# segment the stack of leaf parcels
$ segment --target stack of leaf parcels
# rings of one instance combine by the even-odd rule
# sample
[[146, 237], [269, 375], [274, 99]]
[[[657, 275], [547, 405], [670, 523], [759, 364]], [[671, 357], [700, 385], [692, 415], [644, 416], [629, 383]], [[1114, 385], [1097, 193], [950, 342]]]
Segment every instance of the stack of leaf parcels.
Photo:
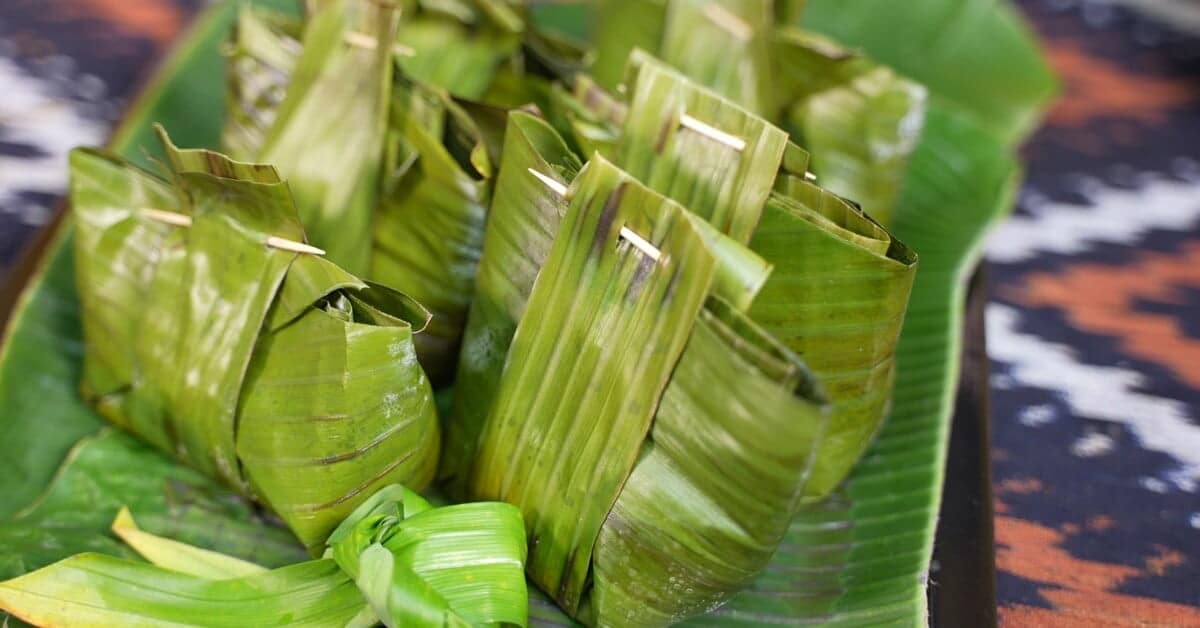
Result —
[[[229, 103], [222, 154], [166, 146], [171, 184], [95, 152], [75, 152], [72, 164], [77, 266], [87, 346], [84, 394], [110, 421], [266, 504], [315, 553], [333, 542], [329, 533], [382, 487], [396, 482], [420, 491], [434, 479], [451, 500], [508, 502], [524, 518], [529, 579], [572, 618], [590, 625], [666, 625], [714, 610], [763, 572], [799, 509], [833, 492], [865, 451], [887, 414], [895, 373], [894, 353], [912, 285], [917, 256], [844, 194], [886, 222], [923, 118], [925, 91], [884, 67], [774, 21], [775, 2], [613, 0], [608, 4], [594, 56], [528, 26], [527, 9], [501, 0], [424, 0], [405, 2], [312, 1], [306, 21], [244, 8], [230, 46]], [[421, 622], [370, 595], [363, 589], [380, 619]], [[338, 563], [353, 578], [357, 559]]]

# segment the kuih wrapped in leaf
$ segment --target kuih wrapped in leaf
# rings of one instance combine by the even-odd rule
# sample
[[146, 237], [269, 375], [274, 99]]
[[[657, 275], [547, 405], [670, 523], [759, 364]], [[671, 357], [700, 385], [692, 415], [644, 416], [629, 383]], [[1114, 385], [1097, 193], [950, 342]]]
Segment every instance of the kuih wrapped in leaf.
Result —
[[926, 91], [924, 87], [869, 59], [858, 52], [843, 48], [832, 41], [794, 28], [778, 28], [774, 39], [776, 90], [782, 109], [783, 124], [813, 155], [812, 169], [823, 187], [869, 208], [871, 217], [884, 226], [890, 226], [903, 177], [921, 134], [926, 108]]
[[[286, 18], [247, 9], [241, 11], [236, 32], [225, 141], [258, 161], [276, 164], [292, 187], [313, 244], [327, 248], [331, 259], [374, 281], [400, 287], [431, 310], [431, 324], [417, 340], [418, 356], [436, 386], [445, 385], [453, 375], [481, 248], [492, 170], [484, 134], [470, 114], [442, 89], [413, 79], [405, 70], [393, 76], [395, 51], [371, 43], [395, 38], [394, 12], [368, 0], [336, 0], [317, 4], [304, 29], [303, 45], [290, 37]], [[451, 3], [406, 16], [404, 33], [438, 32], [463, 16], [448, 11]], [[425, 47], [416, 59], [454, 58]], [[494, 51], [499, 42], [475, 41], [481, 52]], [[508, 6], [482, 3], [516, 21]], [[473, 69], [482, 70], [482, 59], [471, 59]], [[510, 33], [513, 47], [520, 38]]]
[[421, 489], [433, 478], [440, 434], [430, 384], [417, 361], [412, 337], [429, 321], [427, 312], [409, 297], [379, 285], [363, 282], [319, 256], [268, 246], [270, 238], [303, 244], [304, 236], [287, 186], [271, 167], [237, 162], [207, 151], [175, 149], [164, 137], [175, 179], [173, 185], [103, 154], [82, 149], [72, 154], [72, 207], [78, 235], [75, 241], [77, 283], [82, 303], [86, 352], [83, 387], [85, 398], [110, 420], [185, 463], [257, 497], [278, 513], [307, 547], [316, 548], [355, 506], [381, 486], [397, 482]]
[[[459, 375], [442, 474], [476, 498], [503, 499], [521, 506], [530, 532], [530, 577], [570, 614], [596, 625], [664, 625], [715, 608], [745, 586], [765, 567], [806, 497], [827, 493], [856, 461], [885, 415], [894, 347], [916, 259], [855, 207], [803, 181], [808, 157], [779, 130], [639, 52], [625, 84], [630, 98], [615, 147], [616, 166], [595, 155], [580, 172], [578, 157], [546, 122], [522, 113], [511, 114]], [[691, 285], [707, 285], [700, 302], [684, 313], [673, 310]], [[831, 288], [823, 302], [792, 294], [810, 281]], [[837, 319], [853, 299], [862, 310], [851, 318]], [[839, 390], [827, 416], [823, 387]], [[667, 281], [672, 290], [656, 297], [655, 281]], [[690, 237], [701, 245], [672, 253], [679, 246]], [[862, 375], [851, 369], [864, 362], [875, 365]], [[630, 244], [640, 238], [655, 254]], [[676, 366], [653, 368], [663, 357]], [[682, 333], [685, 346], [668, 344]], [[839, 327], [838, 320], [865, 322]]]

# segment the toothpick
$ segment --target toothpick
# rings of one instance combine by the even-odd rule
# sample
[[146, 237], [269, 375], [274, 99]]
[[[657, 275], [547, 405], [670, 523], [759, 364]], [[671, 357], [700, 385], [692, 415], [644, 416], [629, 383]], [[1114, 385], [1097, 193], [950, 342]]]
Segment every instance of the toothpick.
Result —
[[707, 124], [685, 113], [681, 117], [680, 122], [681, 126], [688, 128], [702, 135], [740, 152], [746, 148], [746, 141]]
[[531, 168], [526, 169], [544, 184], [557, 194], [565, 197], [567, 192], [567, 187], [563, 184], [548, 176]]
[[[651, 243], [632, 230], [623, 226], [618, 234], [636, 248], [656, 262], [660, 260], [662, 253]], [[560, 196], [566, 196], [567, 187], [554, 179], [532, 168], [527, 168], [528, 172]]]
[[[366, 34], [354, 31], [346, 31], [343, 37], [344, 42], [352, 46], [370, 50], [374, 50], [379, 46], [376, 38]], [[416, 55], [416, 51], [413, 48], [397, 43], [392, 46], [393, 53], [400, 56], [411, 57]]]
[[192, 226], [192, 220], [190, 216], [182, 214], [149, 208], [141, 209], [141, 212], [144, 216], [153, 220], [176, 226], [187, 228]]
[[723, 6], [716, 2], [712, 2], [704, 6], [702, 12], [710, 21], [743, 42], [748, 41], [753, 37], [753, 28], [739, 16], [731, 12]]
[[290, 251], [303, 254], [309, 254], [323, 256], [327, 253], [325, 250], [303, 243], [293, 241], [274, 236], [269, 236], [266, 241], [266, 245], [273, 248]]
[[661, 251], [648, 241], [635, 232], [628, 228], [623, 226], [620, 230], [619, 234], [624, 239], [654, 261], [657, 262], [661, 259]]
[[[190, 228], [193, 223], [192, 218], [188, 215], [151, 208], [142, 208], [140, 213], [145, 217], [163, 223], [185, 228]], [[269, 236], [265, 243], [268, 247], [305, 254], [309, 254], [322, 256], [326, 254], [324, 250], [310, 245], [289, 240], [275, 236]]]

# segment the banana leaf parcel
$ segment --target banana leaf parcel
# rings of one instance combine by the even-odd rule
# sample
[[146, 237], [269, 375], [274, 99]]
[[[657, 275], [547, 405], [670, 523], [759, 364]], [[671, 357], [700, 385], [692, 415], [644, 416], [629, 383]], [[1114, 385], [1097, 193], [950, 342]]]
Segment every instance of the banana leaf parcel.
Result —
[[[79, 235], [75, 242], [77, 283], [84, 315], [84, 397], [105, 417], [181, 461], [257, 497], [277, 513], [308, 548], [320, 547], [329, 532], [378, 487], [397, 482], [421, 489], [433, 478], [440, 433], [429, 382], [416, 360], [413, 338], [427, 323], [428, 313], [409, 296], [359, 280], [321, 257], [264, 246], [269, 237], [304, 242], [290, 193], [273, 168], [237, 162], [207, 151], [175, 149], [164, 137], [173, 173], [172, 184], [96, 151], [79, 150], [72, 154], [72, 207]], [[176, 224], [161, 222], [164, 213]]]
[[915, 268], [915, 256], [857, 207], [806, 181], [807, 155], [780, 130], [642, 53], [636, 53], [625, 85], [629, 96], [610, 162], [597, 154], [584, 164], [549, 123], [527, 113], [511, 113], [458, 377], [456, 403], [441, 467], [451, 492], [520, 505], [530, 535], [530, 578], [573, 617], [595, 625], [665, 625], [720, 606], [764, 569], [801, 505], [832, 491], [859, 458], [884, 418], [893, 380], [895, 346]]
[[[416, 338], [418, 357], [436, 387], [452, 379], [481, 247], [492, 172], [483, 134], [470, 114], [446, 92], [480, 97], [502, 59], [516, 52], [523, 23], [504, 3], [437, 3], [425, 9], [413, 3], [398, 36], [394, 13], [380, 3], [340, 1], [319, 3], [303, 27], [303, 39], [295, 38], [299, 27], [285, 16], [246, 8], [240, 12], [234, 37], [223, 142], [234, 155], [276, 165], [290, 183], [301, 210], [301, 219], [314, 243], [329, 250], [330, 259], [381, 284], [400, 286], [431, 311], [429, 327]], [[472, 36], [452, 35], [472, 45], [443, 52], [430, 43], [459, 32], [485, 15], [490, 25]], [[402, 50], [376, 44], [400, 38]], [[453, 78], [452, 82], [426, 82], [434, 77]]]

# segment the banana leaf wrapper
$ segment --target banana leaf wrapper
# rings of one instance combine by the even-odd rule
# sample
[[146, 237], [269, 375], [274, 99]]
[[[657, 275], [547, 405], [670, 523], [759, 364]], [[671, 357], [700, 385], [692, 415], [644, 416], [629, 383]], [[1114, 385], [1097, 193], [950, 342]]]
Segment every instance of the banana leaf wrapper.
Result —
[[[556, 260], [551, 251], [517, 329], [507, 365], [494, 389], [497, 401], [484, 423], [470, 489], [474, 497], [506, 499], [523, 507], [531, 536], [530, 576], [563, 607], [589, 624], [656, 624], [698, 613], [727, 599], [765, 565], [791, 519], [824, 419], [822, 398], [799, 360], [756, 328], [733, 304], [747, 304], [769, 270], [756, 256], [602, 159], [594, 157], [574, 184], [570, 208], [554, 242], [553, 251], [567, 250], [569, 233], [585, 275], [561, 277], [553, 294], [570, 304], [563, 327], [535, 300]], [[651, 263], [627, 243], [603, 242], [605, 228], [614, 233], [641, 211], [657, 211], [661, 222], [641, 227], [639, 232], [661, 234], [663, 258], [677, 260], [682, 277]], [[575, 285], [596, 280], [614, 303], [575, 302]], [[522, 328], [533, 346], [553, 347], [553, 364], [521, 357]], [[695, 300], [671, 322], [660, 312], [672, 302], [662, 297], [672, 285], [671, 297], [683, 293]], [[599, 347], [575, 334], [602, 338], [601, 329], [622, 339], [621, 349]], [[749, 487], [751, 492], [733, 499], [746, 508], [734, 514], [726, 495]], [[628, 268], [586, 257], [625, 256]], [[596, 221], [572, 230], [572, 211]], [[579, 412], [600, 417], [585, 426], [572, 419]], [[735, 564], [715, 557], [727, 551], [742, 557]], [[679, 525], [663, 520], [664, 506]], [[589, 198], [590, 211], [578, 209], [583, 198]], [[594, 582], [582, 586], [590, 568]], [[667, 216], [680, 220], [671, 231]], [[570, 331], [538, 334], [544, 328]], [[678, 260], [706, 260], [695, 266]], [[597, 468], [608, 477], [592, 478]], [[534, 372], [551, 381], [534, 381]], [[715, 483], [706, 474], [722, 474]], [[545, 204], [556, 215], [557, 203]]]
[[920, 138], [926, 110], [927, 89], [856, 52], [845, 49], [828, 39], [792, 28], [778, 28], [774, 40], [776, 89], [781, 99], [783, 124], [812, 154], [812, 169], [823, 187], [869, 209], [871, 217], [884, 226], [890, 226], [908, 162]]
[[[726, 225], [737, 225], [739, 212], [755, 216], [754, 242], [765, 261], [725, 265], [743, 272], [725, 272], [720, 298], [709, 298], [654, 416], [650, 437], [597, 537], [588, 597], [573, 610], [561, 581], [539, 579], [537, 555], [530, 562], [534, 580], [573, 615], [589, 622], [660, 626], [720, 605], [764, 567], [800, 504], [831, 489], [805, 480], [820, 468], [822, 484], [841, 477], [858, 458], [885, 415], [891, 388], [891, 354], [911, 284], [913, 256], [854, 206], [803, 181], [808, 155], [774, 129], [737, 108], [704, 107], [713, 94], [693, 90], [692, 112], [718, 111], [711, 119], [758, 130], [771, 152], [751, 154], [774, 175], [761, 182], [722, 181], [719, 173], [691, 177], [713, 186], [691, 197], [711, 214], [727, 216]], [[460, 478], [494, 417], [486, 416], [508, 376], [504, 365], [514, 333], [568, 203], [528, 173], [529, 167], [568, 184], [576, 174], [578, 160], [549, 124], [527, 114], [513, 113], [489, 222], [489, 231], [458, 378], [458, 394], [442, 466], [443, 477]], [[813, 382], [818, 379], [797, 358], [793, 348], [826, 352], [822, 366], [847, 399], [850, 388], [842, 381], [848, 355], [879, 345], [871, 359], [885, 363], [873, 376], [858, 379], [858, 391], [869, 390], [866, 408], [832, 406], [830, 444], [821, 430], [821, 396]], [[838, 302], [825, 315], [819, 303], [797, 308], [795, 285], [837, 280], [832, 292], [857, 283], [860, 270], [875, 265], [879, 277], [850, 291], [866, 308], [857, 315], [869, 321], [883, 320], [876, 337], [864, 338], [861, 330], [837, 330]], [[695, 150], [672, 152], [670, 140], [660, 143], [661, 160], [644, 159], [643, 171], [669, 191], [673, 182], [657, 172], [688, 172]], [[661, 109], [631, 106], [625, 114], [655, 117], [641, 127], [646, 136], [668, 137], [678, 123], [678, 104]], [[704, 529], [711, 520], [728, 522], [730, 550], [722, 554], [689, 536], [688, 529]], [[751, 446], [789, 460], [769, 469], [730, 469], [762, 458], [740, 458]], [[698, 232], [729, 251], [739, 245], [702, 221]], [[684, 430], [676, 426], [716, 426], [707, 438], [672, 438]], [[738, 500], [747, 519], [704, 507]], [[729, 477], [754, 478], [736, 494], [719, 485]], [[658, 71], [659, 89], [684, 81], [677, 73]], [[801, 337], [787, 326], [799, 323], [826, 342]], [[696, 516], [678, 529], [664, 527], [663, 521], [681, 519], [684, 511]], [[691, 509], [671, 495], [708, 496]], [[549, 327], [544, 315], [530, 317], [538, 329]], [[728, 146], [696, 144], [700, 150], [728, 151]], [[541, 428], [533, 426], [531, 439], [550, 438]], [[738, 436], [755, 444], [727, 447]], [[796, 269], [798, 258], [811, 260], [805, 272]], [[703, 556], [722, 555], [722, 562], [705, 563]], [[793, 450], [777, 444], [783, 433]], [[772, 397], [763, 390], [789, 391]], [[703, 472], [723, 469], [710, 479]], [[555, 544], [535, 535], [535, 543]], [[883, 284], [890, 288], [869, 298]], [[727, 389], [716, 382], [737, 382]]]
[[401, 286], [433, 313], [431, 323], [417, 341], [417, 349], [423, 365], [436, 385], [446, 384], [453, 376], [474, 287], [476, 270], [482, 249], [494, 167], [485, 134], [469, 114], [442, 91], [400, 78], [396, 83], [392, 112], [391, 134], [385, 190], [377, 208], [370, 264], [372, 277], [385, 284]]
[[774, 265], [774, 270], [751, 307], [748, 314], [775, 338], [804, 359], [817, 376], [832, 403], [829, 427], [823, 437], [806, 491], [809, 501], [825, 496], [837, 487], [859, 460], [888, 415], [895, 376], [895, 353], [917, 266], [917, 255], [853, 204], [797, 176], [782, 173], [768, 202], [750, 247]]
[[454, 96], [474, 100], [482, 99], [500, 73], [518, 61], [525, 24], [524, 14], [503, 0], [407, 0], [401, 4], [404, 16], [397, 39], [400, 44], [410, 49], [412, 53], [399, 56], [398, 63], [406, 74], [428, 84], [444, 88]]
[[332, 533], [324, 558], [273, 569], [141, 530], [129, 509], [121, 509], [111, 530], [152, 564], [97, 554], [81, 554], [0, 584], [0, 608], [35, 624], [86, 626], [175, 624], [223, 626], [301, 625], [306, 626], [413, 626], [526, 625], [528, 604], [523, 572], [525, 545], [520, 513], [509, 504], [479, 503], [436, 508], [401, 484], [383, 488], [353, 511]]
[[500, 375], [516, 326], [522, 315], [536, 276], [544, 264], [567, 202], [528, 172], [529, 167], [565, 182], [573, 180], [583, 164], [548, 123], [531, 114], [518, 111], [509, 113], [500, 163], [487, 224], [456, 377], [452, 415], [446, 426], [445, 440], [438, 478], [449, 495], [463, 499], [481, 430], [493, 402]]
[[[807, 157], [799, 147], [789, 144], [787, 134], [760, 117], [702, 87], [660, 61], [641, 51], [636, 51], [630, 56], [627, 89], [631, 93], [615, 162], [653, 189], [675, 200], [735, 240], [744, 243], [750, 239], [785, 155], [799, 167], [806, 165]], [[684, 124], [685, 116], [731, 137], [726, 143]], [[734, 146], [732, 140], [742, 143], [740, 148]]]
[[284, 99], [298, 58], [302, 52], [303, 23], [293, 17], [247, 5], [240, 8], [228, 46], [227, 79], [225, 118], [221, 135], [221, 147], [231, 158], [246, 161], [256, 158], [274, 124], [278, 110]]
[[[413, 336], [429, 315], [408, 296], [359, 280], [324, 259], [263, 246], [268, 236], [304, 241], [287, 187], [270, 167], [235, 162], [211, 152], [178, 150], [167, 143], [175, 178], [173, 186], [102, 153], [80, 150], [72, 154], [72, 206], [77, 228], [75, 252], [85, 340], [84, 396], [102, 415], [177, 459], [267, 503], [309, 549], [318, 547], [330, 530], [375, 489], [396, 482], [423, 488], [433, 476], [440, 441], [430, 384], [416, 359]], [[191, 228], [181, 228], [148, 219], [144, 207], [190, 216]]]
[[[271, 118], [265, 144], [249, 151], [256, 158], [279, 163], [300, 204], [302, 221], [315, 243], [329, 249], [329, 258], [384, 285], [399, 286], [431, 310], [432, 318], [426, 332], [416, 337], [418, 356], [434, 384], [440, 387], [452, 380], [480, 252], [492, 177], [486, 127], [496, 110], [454, 101], [444, 89], [418, 81], [404, 72], [393, 76], [391, 53], [365, 50], [345, 44], [345, 35], [364, 32], [355, 20], [386, 19], [388, 15], [360, 7], [361, 17], [349, 10], [357, 5], [343, 0], [318, 5], [306, 27], [302, 55], [290, 65], [280, 62], [270, 66], [269, 79], [283, 81], [288, 97], [276, 108], [249, 106], [236, 94], [253, 92], [262, 78], [235, 70], [230, 100], [235, 108], [230, 120]], [[257, 54], [254, 58], [276, 58], [294, 46], [279, 29], [271, 30], [272, 20], [245, 9], [240, 15], [236, 47], [251, 51], [265, 30], [277, 36], [271, 54]], [[243, 124], [238, 135], [227, 128], [226, 139], [250, 141], [262, 133], [249, 133]], [[436, 18], [408, 17], [422, 24], [444, 22], [453, 16], [436, 12]], [[429, 58], [443, 56], [427, 49]]]
[[307, 19], [301, 52], [296, 59], [284, 97], [259, 150], [254, 153], [254, 161], [273, 164], [288, 180], [303, 224], [314, 243], [327, 250], [328, 258], [353, 273], [363, 275], [368, 271], [373, 217], [378, 198], [392, 90], [393, 54], [389, 46], [361, 47], [347, 42], [347, 36], [367, 36], [380, 43], [394, 40], [398, 18], [395, 8], [389, 3], [342, 0], [327, 4]]
[[[740, 107], [703, 88], [642, 52], [631, 54], [628, 84], [632, 97], [619, 146], [617, 162], [656, 189], [697, 212], [733, 238], [745, 242], [774, 268], [762, 293], [755, 297], [748, 315], [810, 366], [833, 402], [830, 426], [806, 491], [811, 498], [825, 496], [841, 482], [861, 456], [886, 417], [894, 383], [895, 351], [916, 272], [916, 255], [856, 206], [806, 181], [810, 155], [788, 140], [786, 133]], [[676, 117], [681, 110], [745, 143], [740, 151], [681, 125]]]
[[634, 51], [640, 49], [654, 55], [699, 83], [758, 115], [772, 115], [776, 101], [773, 89], [771, 35], [775, 7], [770, 0], [606, 0], [601, 3], [596, 34], [593, 39], [596, 49], [595, 59], [590, 69], [602, 87], [615, 91], [624, 78], [627, 60]]

